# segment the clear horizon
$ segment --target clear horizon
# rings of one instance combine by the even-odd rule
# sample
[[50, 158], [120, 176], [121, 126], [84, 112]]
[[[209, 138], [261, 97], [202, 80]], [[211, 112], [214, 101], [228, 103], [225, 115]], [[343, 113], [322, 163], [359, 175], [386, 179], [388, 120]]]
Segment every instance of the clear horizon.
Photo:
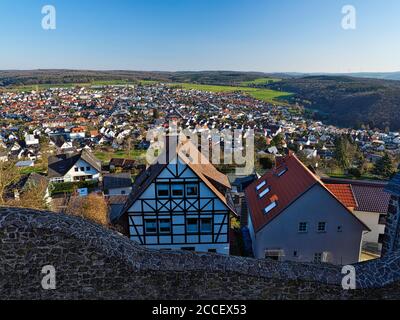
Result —
[[[400, 4], [399, 0], [386, 0], [384, 4], [377, 0], [332, 0], [323, 2], [316, 0], [299, 1], [295, 0], [191, 0], [155, 0], [115, 1], [111, 4], [104, 0], [71, 1], [52, 0], [45, 3], [40, 0], [2, 0], [0, 4], [0, 32], [4, 49], [0, 53], [0, 70], [31, 70], [44, 69], [154, 71], [242, 71], [272, 73], [383, 73], [400, 71], [400, 42], [394, 40], [400, 32], [400, 23], [398, 19]], [[44, 5], [53, 5], [56, 10], [56, 30], [46, 30], [42, 29], [42, 19], [46, 15], [41, 12]], [[342, 7], [351, 4], [356, 10], [356, 29], [346, 31], [342, 26], [343, 16]]]

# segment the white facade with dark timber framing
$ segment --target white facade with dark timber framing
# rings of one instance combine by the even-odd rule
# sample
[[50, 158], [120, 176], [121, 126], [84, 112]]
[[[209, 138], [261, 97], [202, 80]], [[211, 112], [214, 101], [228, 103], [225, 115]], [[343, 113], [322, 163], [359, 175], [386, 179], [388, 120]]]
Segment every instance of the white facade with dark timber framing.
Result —
[[189, 161], [193, 156], [188, 156], [187, 150], [192, 155], [199, 151], [188, 141], [184, 144], [187, 149], [165, 165], [157, 164], [150, 166], [135, 182], [134, 190], [123, 214], [127, 220], [127, 225], [130, 238], [135, 241], [150, 248], [164, 250], [187, 250], [199, 252], [214, 252], [222, 254], [229, 254], [229, 241], [230, 215], [233, 211], [226, 201], [226, 193], [230, 186], [227, 177], [218, 171], [210, 164], [195, 164]]

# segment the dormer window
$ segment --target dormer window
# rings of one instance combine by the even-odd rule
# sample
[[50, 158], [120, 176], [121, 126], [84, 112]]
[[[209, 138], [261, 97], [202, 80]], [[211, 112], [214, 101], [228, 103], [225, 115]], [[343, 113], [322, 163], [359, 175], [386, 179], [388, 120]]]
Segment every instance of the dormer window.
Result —
[[260, 183], [256, 188], [257, 191], [259, 191], [266, 185], [266, 181], [264, 181]]
[[270, 188], [268, 188], [266, 189], [259, 194], [259, 198], [261, 199], [262, 198], [266, 195], [271, 191]]
[[273, 202], [265, 208], [265, 214], [269, 214], [273, 209], [277, 207], [277, 202], [275, 201]]

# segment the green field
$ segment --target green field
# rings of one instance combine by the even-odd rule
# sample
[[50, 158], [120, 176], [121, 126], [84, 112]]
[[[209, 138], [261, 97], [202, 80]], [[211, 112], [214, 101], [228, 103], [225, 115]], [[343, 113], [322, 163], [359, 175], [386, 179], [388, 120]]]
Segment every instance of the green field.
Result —
[[277, 99], [288, 97], [292, 95], [291, 93], [272, 90], [266, 89], [262, 89], [249, 87], [237, 86], [227, 86], [207, 85], [184, 83], [175, 83], [170, 85], [176, 86], [188, 90], [195, 90], [211, 92], [220, 93], [226, 93], [239, 91], [249, 95], [256, 99], [267, 102], [272, 103], [283, 102]]
[[111, 159], [116, 158], [121, 159], [119, 158], [126, 159], [132, 159], [137, 161], [142, 160], [144, 159], [146, 155], [146, 151], [140, 150], [132, 150], [129, 155], [127, 151], [108, 151], [101, 150], [93, 152], [95, 153], [93, 154], [100, 160], [104, 163], [108, 163]]
[[265, 85], [271, 83], [280, 82], [281, 80], [282, 79], [272, 78], [261, 78], [257, 79], [254, 79], [256, 80], [243, 82], [241, 84], [244, 86], [261, 85]]

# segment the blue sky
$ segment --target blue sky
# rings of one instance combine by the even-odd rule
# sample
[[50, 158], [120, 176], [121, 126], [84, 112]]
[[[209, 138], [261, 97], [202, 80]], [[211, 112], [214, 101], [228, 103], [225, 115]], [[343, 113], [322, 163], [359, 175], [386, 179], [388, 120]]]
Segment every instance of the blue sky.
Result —
[[[167, 0], [44, 0], [0, 0], [0, 69], [70, 68], [74, 69], [179, 70], [229, 70], [279, 72], [343, 72], [400, 71], [400, 0]], [[49, 31], [41, 29], [42, 7], [49, 4], [54, 5], [57, 11], [57, 29]], [[342, 6], [352, 4], [357, 10], [357, 30], [342, 30]]]

